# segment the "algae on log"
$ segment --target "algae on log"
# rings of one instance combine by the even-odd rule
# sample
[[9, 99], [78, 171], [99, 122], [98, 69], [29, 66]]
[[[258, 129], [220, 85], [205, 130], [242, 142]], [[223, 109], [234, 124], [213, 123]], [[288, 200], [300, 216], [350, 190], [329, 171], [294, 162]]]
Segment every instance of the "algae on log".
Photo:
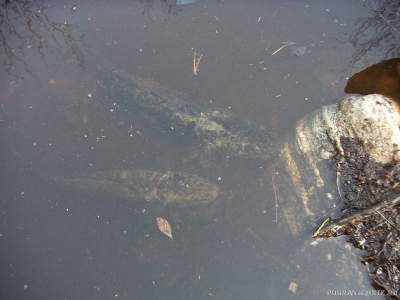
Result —
[[342, 204], [342, 196], [339, 191], [339, 179], [341, 168], [341, 163], [345, 156], [343, 145], [343, 140], [347, 139], [359, 144], [369, 160], [382, 165], [392, 162], [398, 155], [400, 140], [400, 122], [399, 109], [391, 99], [377, 94], [362, 96], [354, 96], [340, 100], [337, 104], [323, 107], [300, 120], [292, 134], [287, 136], [281, 153], [286, 172], [280, 172], [279, 181], [294, 187], [281, 196], [283, 200], [279, 205], [279, 210], [286, 222], [278, 222], [278, 226], [296, 236], [303, 230], [309, 229], [328, 216], [327, 211], [331, 212], [333, 208]]

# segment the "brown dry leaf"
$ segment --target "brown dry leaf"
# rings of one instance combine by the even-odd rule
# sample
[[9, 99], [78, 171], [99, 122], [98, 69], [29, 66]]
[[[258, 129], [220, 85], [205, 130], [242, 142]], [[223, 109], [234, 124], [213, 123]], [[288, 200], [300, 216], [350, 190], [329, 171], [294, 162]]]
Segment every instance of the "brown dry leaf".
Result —
[[160, 231], [169, 237], [173, 240], [171, 227], [167, 220], [163, 219], [165, 218], [157, 218], [157, 224]]
[[288, 288], [288, 290], [294, 293], [296, 293], [298, 286], [295, 282], [291, 282]]

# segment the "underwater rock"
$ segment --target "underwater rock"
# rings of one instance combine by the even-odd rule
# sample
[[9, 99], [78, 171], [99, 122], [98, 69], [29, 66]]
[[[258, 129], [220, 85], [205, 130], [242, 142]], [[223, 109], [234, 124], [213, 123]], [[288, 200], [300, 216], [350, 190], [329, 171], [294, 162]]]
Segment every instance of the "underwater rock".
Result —
[[281, 178], [275, 180], [294, 187], [283, 196], [286, 200], [284, 204], [279, 204], [286, 222], [283, 230], [289, 230], [295, 236], [307, 228], [330, 209], [341, 204], [337, 186], [337, 178], [341, 162], [345, 157], [344, 141], [348, 140], [361, 145], [360, 149], [367, 155], [369, 160], [381, 165], [391, 163], [400, 143], [400, 118], [399, 111], [391, 99], [377, 94], [362, 96], [355, 96], [343, 99], [336, 104], [322, 107], [299, 121], [294, 131], [286, 137], [282, 151], [282, 162], [286, 170], [286, 174], [280, 174]]
[[[366, 290], [371, 280], [393, 296], [400, 288], [400, 284], [397, 279], [399, 275], [397, 267], [400, 263], [398, 248], [400, 244], [400, 232], [398, 228], [400, 210], [397, 206], [399, 202], [400, 168], [399, 148], [400, 142], [400, 115], [396, 104], [389, 98], [376, 94], [362, 96], [355, 96], [343, 99], [336, 104], [322, 107], [299, 121], [294, 131], [286, 137], [282, 151], [282, 162], [272, 168], [279, 193], [279, 218], [277, 222], [279, 229], [296, 237], [307, 236], [309, 241], [297, 255], [294, 261], [304, 259], [304, 253], [308, 265], [312, 263], [321, 267], [317, 271], [329, 272], [323, 267], [324, 259], [317, 253], [326, 253], [331, 245], [332, 241], [319, 240], [311, 242], [311, 233], [314, 228], [314, 238], [325, 238], [345, 235], [349, 236], [348, 241], [363, 251], [351, 254], [344, 252], [335, 259], [336, 264], [328, 263], [330, 275], [345, 280], [338, 284], [343, 285], [350, 280], [358, 282], [357, 289]], [[307, 280], [316, 283], [324, 274], [307, 274]], [[319, 293], [317, 289], [309, 293]], [[364, 265], [368, 265], [367, 274]], [[287, 186], [294, 187], [287, 190]], [[311, 255], [312, 251], [318, 254]]]

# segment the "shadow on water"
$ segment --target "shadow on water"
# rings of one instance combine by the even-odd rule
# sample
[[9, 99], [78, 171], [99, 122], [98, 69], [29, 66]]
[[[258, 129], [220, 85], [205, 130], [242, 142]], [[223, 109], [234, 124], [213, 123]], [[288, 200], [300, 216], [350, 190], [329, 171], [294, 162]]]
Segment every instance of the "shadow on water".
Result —
[[400, 58], [392, 58], [394, 59], [385, 60], [369, 67], [362, 71], [357, 73], [350, 77], [344, 90], [346, 93], [366, 95], [371, 94], [380, 94], [393, 98], [399, 105], [400, 101]]
[[[281, 135], [290, 130], [298, 119], [322, 105], [335, 103], [343, 94], [345, 68], [369, 52], [357, 54], [364, 43], [341, 42], [345, 30], [347, 37], [366, 34], [363, 27], [349, 25], [358, 13], [362, 19], [370, 10], [362, 11], [350, 3], [346, 9], [327, 2], [317, 5], [307, 5], [255, 2], [246, 8], [238, 1], [201, 1], [179, 8], [166, 1], [144, 1], [125, 1], [117, 7], [106, 1], [87, 3], [32, 1], [4, 1], [1, 6], [2, 72], [8, 80], [0, 83], [2, 136], [1, 185], [3, 191], [1, 236], [3, 245], [1, 296], [9, 299], [40, 298], [132, 299], [198, 299], [208, 297], [218, 299], [313, 298], [320, 299], [327, 289], [342, 289], [326, 277], [319, 280], [326, 285], [319, 290], [311, 281], [314, 266], [305, 268], [306, 258], [294, 255], [304, 247], [306, 236], [294, 237], [278, 231], [276, 223], [281, 222], [279, 208], [276, 203], [280, 190], [289, 188], [273, 183], [268, 167], [271, 162], [237, 158], [210, 150], [200, 140], [181, 138], [167, 123], [164, 130], [151, 126], [152, 115], [125, 107], [126, 95], [102, 84], [97, 62], [91, 59], [85, 47], [93, 49], [122, 70], [188, 95], [205, 105], [214, 105], [224, 112], [236, 114]], [[120, 169], [133, 169], [189, 172], [218, 184], [221, 194], [213, 203], [195, 207], [167, 207], [159, 214], [171, 224], [174, 242], [154, 228], [144, 234], [137, 230], [137, 219], [147, 210], [146, 201], [123, 201], [94, 193], [90, 196], [61, 189], [49, 177], [53, 178], [90, 172]], [[294, 42], [302, 55], [293, 55], [288, 46], [272, 55], [284, 42]], [[193, 74], [193, 54], [204, 54], [198, 66], [198, 75]], [[376, 18], [385, 13], [377, 7], [379, 2], [372, 2]], [[374, 54], [382, 57], [393, 53], [377, 49]], [[389, 35], [382, 31], [385, 39], [393, 39], [398, 33]], [[396, 26], [386, 14], [387, 25]], [[336, 244], [330, 252], [343, 251]], [[291, 283], [297, 284], [299, 288], [288, 290]], [[326, 252], [306, 255], [324, 256]]]

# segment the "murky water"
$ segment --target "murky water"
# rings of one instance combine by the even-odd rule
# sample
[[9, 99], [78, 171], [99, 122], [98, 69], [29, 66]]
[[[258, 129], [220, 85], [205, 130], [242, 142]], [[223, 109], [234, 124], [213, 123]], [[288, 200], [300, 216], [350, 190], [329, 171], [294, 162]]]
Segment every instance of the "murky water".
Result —
[[[309, 234], [314, 228], [305, 229], [308, 235], [297, 237], [287, 236], [276, 228], [281, 221], [267, 162], [229, 157], [217, 151], [207, 151], [204, 144], [180, 137], [167, 123], [164, 128], [152, 126], [151, 117], [130, 109], [123, 94], [102, 83], [93, 51], [126, 72], [185, 94], [202, 104], [213, 104], [222, 111], [233, 113], [266, 128], [279, 138], [289, 131], [301, 117], [323, 105], [334, 103], [342, 97], [347, 76], [384, 58], [385, 52], [364, 53], [363, 60], [355, 59], [354, 37], [359, 25], [354, 20], [371, 15], [371, 7], [348, 1], [327, 1], [313, 2], [215, 1], [199, 0], [195, 3], [177, 7], [161, 1], [125, 1], [116, 5], [109, 1], [53, 3], [46, 8], [21, 4], [18, 9], [33, 12], [17, 19], [9, 7], [8, 14], [17, 33], [5, 36], [5, 49], [0, 55], [10, 63], [2, 68], [1, 97], [1, 204], [1, 297], [9, 299], [204, 299], [256, 299], [321, 298], [330, 290], [357, 289], [357, 284], [335, 278], [328, 272], [316, 282], [312, 270], [330, 266], [305, 266], [298, 252], [311, 240]], [[138, 229], [137, 220], [146, 208], [145, 202], [88, 196], [63, 190], [47, 179], [68, 174], [115, 169], [143, 169], [190, 172], [216, 183], [222, 192], [215, 202], [202, 206], [185, 208], [166, 208], [161, 214], [171, 225], [175, 242], [151, 227], [144, 233]], [[331, 241], [330, 256], [345, 250]], [[299, 285], [295, 292], [288, 290], [291, 281]], [[302, 49], [301, 55], [294, 55], [292, 49]], [[326, 256], [319, 252], [304, 255]], [[275, 193], [284, 188], [278, 184]], [[194, 61], [199, 71], [194, 74]]]

